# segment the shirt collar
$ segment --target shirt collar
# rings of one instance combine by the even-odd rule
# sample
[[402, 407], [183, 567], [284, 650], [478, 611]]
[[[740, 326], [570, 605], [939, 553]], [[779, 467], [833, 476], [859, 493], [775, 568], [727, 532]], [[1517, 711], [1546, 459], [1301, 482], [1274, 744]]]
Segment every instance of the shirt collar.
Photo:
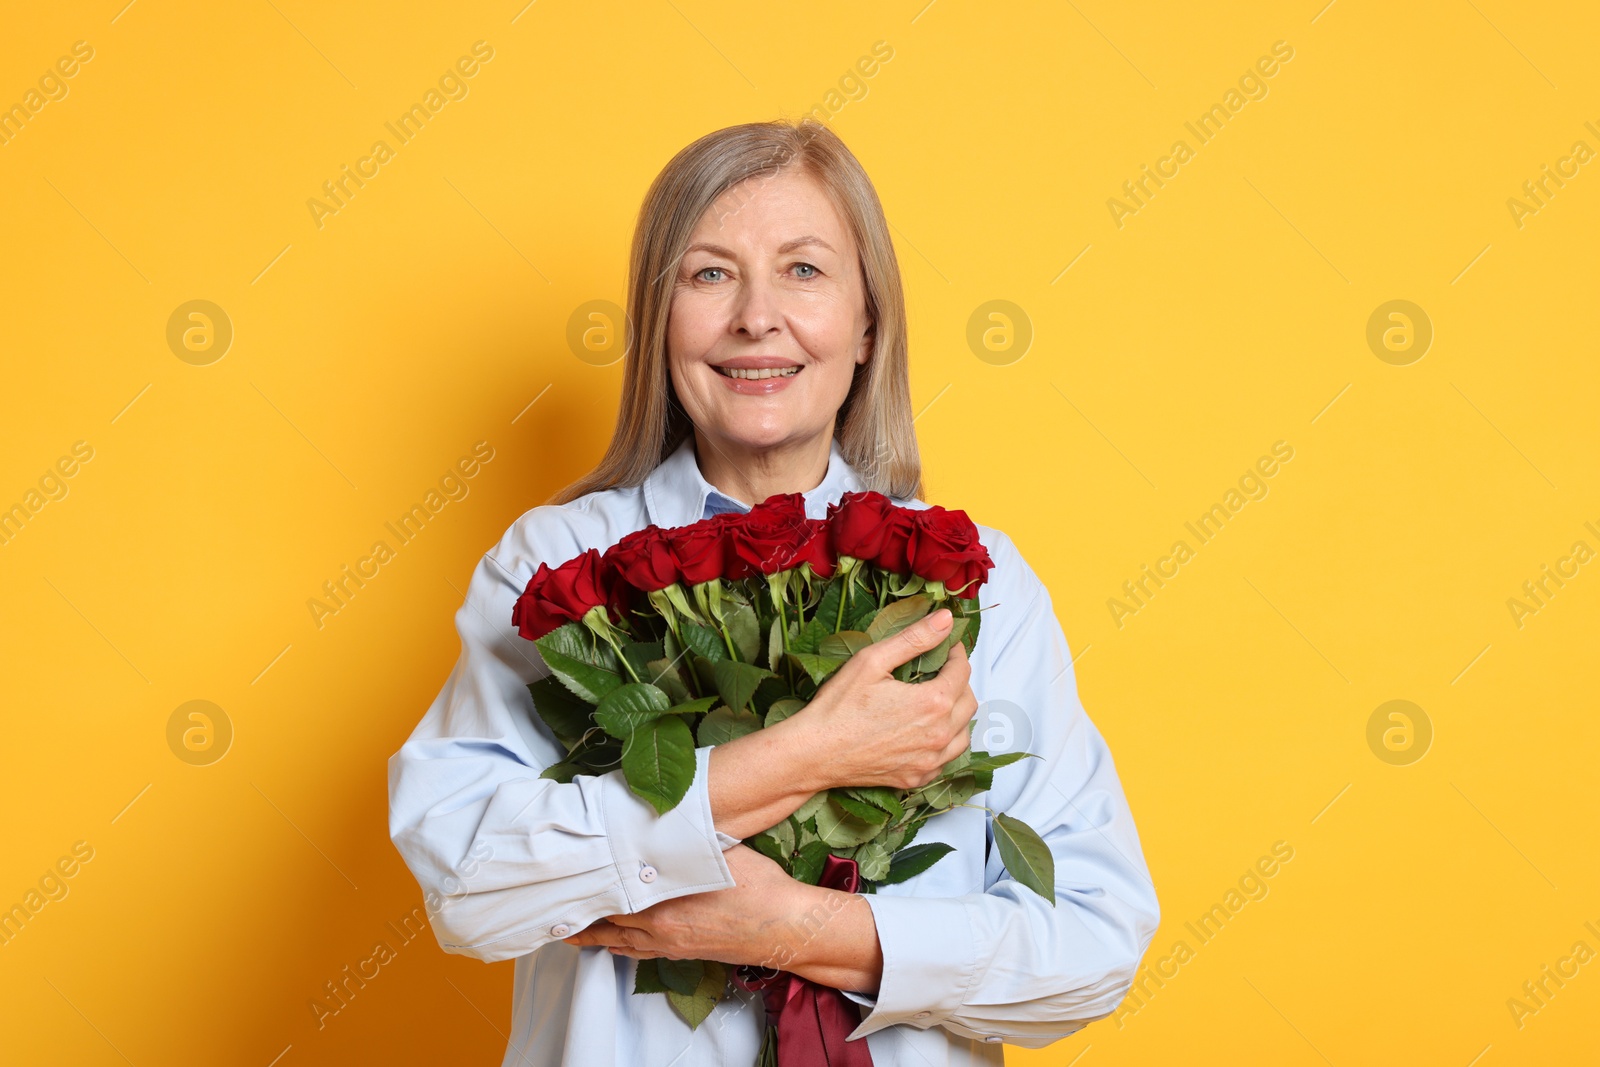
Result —
[[[697, 464], [692, 432], [644, 481], [643, 494], [650, 523], [663, 528], [673, 528], [696, 522], [711, 514], [749, 511], [749, 506], [720, 492], [705, 479]], [[830, 458], [825, 476], [818, 486], [803, 494], [807, 518], [825, 519], [828, 504], [837, 502], [844, 492], [864, 490], [864, 484], [855, 469], [846, 461], [836, 439], [830, 439]]]

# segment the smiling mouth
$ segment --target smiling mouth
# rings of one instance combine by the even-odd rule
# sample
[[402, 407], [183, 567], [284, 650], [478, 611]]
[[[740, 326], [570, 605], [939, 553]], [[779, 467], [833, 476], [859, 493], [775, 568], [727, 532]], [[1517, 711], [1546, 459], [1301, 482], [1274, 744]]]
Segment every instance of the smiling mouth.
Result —
[[802, 368], [798, 366], [780, 368], [743, 369], [716, 367], [717, 372], [727, 377], [749, 380], [757, 380], [780, 377], [789, 377], [799, 373]]

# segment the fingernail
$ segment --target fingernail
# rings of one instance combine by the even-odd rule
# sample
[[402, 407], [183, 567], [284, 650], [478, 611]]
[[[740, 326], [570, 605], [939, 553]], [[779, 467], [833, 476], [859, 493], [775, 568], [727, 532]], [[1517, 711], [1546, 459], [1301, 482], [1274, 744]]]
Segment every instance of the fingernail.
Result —
[[951, 624], [953, 614], [949, 609], [941, 608], [932, 613], [932, 625], [937, 628], [941, 629]]

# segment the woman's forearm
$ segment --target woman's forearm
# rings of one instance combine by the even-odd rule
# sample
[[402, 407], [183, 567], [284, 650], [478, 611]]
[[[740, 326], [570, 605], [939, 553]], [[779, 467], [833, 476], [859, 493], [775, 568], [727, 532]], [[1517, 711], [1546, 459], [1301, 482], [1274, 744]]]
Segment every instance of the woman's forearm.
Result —
[[708, 788], [714, 828], [741, 840], [778, 824], [828, 784], [797, 742], [795, 728], [785, 721], [714, 747], [710, 755]]
[[802, 911], [797, 920], [796, 939], [792, 958], [782, 965], [783, 969], [826, 986], [876, 996], [881, 982], [883, 958], [871, 907], [862, 895], [805, 885], [801, 891]]

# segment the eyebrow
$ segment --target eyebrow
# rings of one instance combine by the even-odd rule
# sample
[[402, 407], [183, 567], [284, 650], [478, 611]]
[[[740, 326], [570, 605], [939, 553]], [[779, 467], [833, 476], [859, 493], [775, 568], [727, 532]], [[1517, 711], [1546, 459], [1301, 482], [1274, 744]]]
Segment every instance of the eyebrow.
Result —
[[[807, 245], [817, 245], [830, 251], [837, 252], [829, 243], [814, 234], [798, 237], [786, 242], [778, 248], [777, 253], [782, 255]], [[697, 251], [702, 251], [732, 259], [737, 258], [734, 252], [722, 246], [704, 242], [699, 242], [685, 249], [685, 255]]]

